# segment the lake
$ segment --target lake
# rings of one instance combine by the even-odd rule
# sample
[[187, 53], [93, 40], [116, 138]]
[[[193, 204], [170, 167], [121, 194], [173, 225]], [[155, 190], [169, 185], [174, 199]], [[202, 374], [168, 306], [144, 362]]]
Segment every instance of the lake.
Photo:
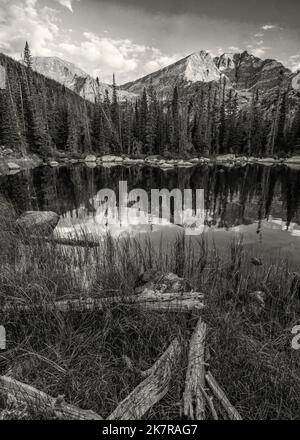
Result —
[[[202, 231], [209, 241], [224, 251], [232, 238], [243, 236], [243, 244], [255, 253], [262, 254], [269, 259], [281, 256], [289, 258], [293, 266], [298, 267], [300, 263], [300, 170], [284, 166], [249, 165], [231, 167], [224, 165], [199, 165], [188, 168], [177, 168], [165, 170], [155, 167], [141, 165], [127, 166], [98, 166], [82, 164], [66, 165], [53, 168], [45, 166], [20, 172], [12, 175], [0, 176], [0, 191], [15, 207], [19, 214], [26, 210], [51, 210], [59, 213], [61, 217], [56, 232], [61, 235], [71, 235], [73, 230], [78, 232], [83, 230], [94, 235], [101, 234], [108, 230], [114, 235], [133, 234], [141, 239], [147, 236], [155, 243], [162, 239], [172, 242], [175, 236], [184, 233], [184, 227], [166, 221], [158, 222], [151, 218], [147, 223], [130, 225], [125, 222], [112, 225], [99, 223], [99, 191], [104, 188], [109, 188], [118, 195], [120, 181], [127, 181], [129, 191], [138, 188], [146, 190], [150, 198], [150, 189], [204, 189], [205, 225]], [[191, 240], [198, 240], [197, 233]]]

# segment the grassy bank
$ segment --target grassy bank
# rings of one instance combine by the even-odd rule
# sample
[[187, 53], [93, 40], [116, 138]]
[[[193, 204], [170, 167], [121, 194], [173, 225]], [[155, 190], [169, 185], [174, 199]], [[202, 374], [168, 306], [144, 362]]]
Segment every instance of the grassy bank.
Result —
[[[188, 242], [180, 238], [172, 249], [152, 248], [150, 242], [142, 247], [134, 239], [113, 240], [108, 235], [98, 248], [82, 248], [66, 247], [40, 242], [31, 243], [27, 237], [22, 237], [14, 230], [14, 214], [10, 207], [1, 203], [0, 235], [0, 305], [9, 303], [17, 306], [4, 314], [0, 307], [0, 324], [6, 327], [8, 342], [6, 351], [0, 353], [0, 374], [8, 374], [54, 396], [64, 395], [67, 402], [75, 404], [84, 409], [91, 409], [106, 418], [141, 380], [139, 371], [149, 368], [167, 347], [174, 337], [178, 337], [185, 347], [180, 366], [174, 374], [171, 388], [167, 395], [146, 414], [147, 419], [182, 419], [181, 403], [187, 359], [188, 342], [199, 315], [147, 312], [116, 306], [108, 307], [103, 311], [63, 314], [43, 309], [43, 304], [59, 299], [132, 294], [141, 272], [150, 269], [176, 273], [187, 278], [194, 289], [205, 293], [207, 308], [201, 313], [207, 325], [208, 362], [212, 372], [244, 419], [299, 419], [300, 379], [300, 353], [291, 348], [291, 328], [299, 323], [300, 299], [299, 285], [283, 260], [268, 266], [255, 266], [243, 249], [242, 243], [230, 243], [226, 257], [220, 257], [214, 249], [208, 249], [204, 239], [199, 239], [200, 257], [195, 258]], [[53, 414], [40, 413], [38, 408], [18, 404], [2, 395], [0, 406], [0, 418], [52, 418]], [[265, 295], [265, 307], [260, 307], [250, 294], [261, 290]], [[17, 308], [18, 304], [30, 305], [30, 311], [22, 312]], [[126, 361], [130, 358], [133, 368]]]

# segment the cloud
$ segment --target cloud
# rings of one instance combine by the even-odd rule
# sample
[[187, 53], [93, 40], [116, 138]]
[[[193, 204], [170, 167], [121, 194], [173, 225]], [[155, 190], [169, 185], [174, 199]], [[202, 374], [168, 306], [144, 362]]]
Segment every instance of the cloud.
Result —
[[115, 72], [119, 83], [125, 82], [133, 78], [128, 75], [134, 71], [136, 76], [142, 76], [164, 67], [178, 60], [182, 56], [176, 55], [168, 55], [164, 54], [157, 48], [134, 43], [131, 39], [115, 39], [107, 37], [103, 37], [91, 32], [83, 32], [83, 40], [79, 43], [60, 43], [58, 47], [59, 51], [63, 53], [66, 58], [71, 60], [88, 73], [95, 77], [98, 76], [100, 81], [111, 82], [112, 73]]
[[289, 58], [289, 60], [294, 60], [300, 58], [300, 54], [294, 54], [296, 55], [291, 55]]
[[0, 7], [0, 19], [1, 23], [0, 34], [0, 49], [13, 56], [19, 58], [25, 44], [25, 40], [29, 41], [32, 51], [40, 55], [47, 55], [51, 53], [49, 46], [55, 39], [59, 32], [57, 17], [55, 10], [48, 7], [37, 9], [37, 0], [24, 0], [14, 1], [2, 0]]
[[[72, 13], [73, 11], [73, 9], [72, 4], [73, 0], [54, 0], [57, 2], [61, 5], [65, 7], [71, 11]], [[78, 1], [80, 0], [76, 0]]]
[[260, 32], [258, 33], [257, 33], [253, 36], [256, 38], [262, 38], [264, 35], [264, 33]]
[[242, 49], [238, 47], [234, 46], [231, 46], [228, 48], [230, 52], [234, 52], [237, 53], [242, 52]]
[[289, 64], [289, 65], [292, 71], [295, 72], [299, 70], [300, 70], [300, 54], [294, 54], [296, 55], [292, 55], [288, 58]]
[[90, 32], [85, 32], [83, 35], [84, 39], [79, 44], [69, 43], [61, 43], [58, 49], [64, 53], [74, 61], [75, 57], [78, 64], [89, 73], [108, 80], [114, 71], [121, 71], [125, 73], [134, 71], [138, 65], [138, 57], [150, 49], [143, 45], [136, 44], [128, 39], [114, 39], [106, 37], [102, 37]]
[[259, 58], [264, 56], [267, 51], [271, 49], [271, 47], [264, 46], [266, 47], [260, 47], [253, 50], [252, 49], [252, 54], [257, 57], [259, 57]]
[[269, 30], [272, 30], [277, 28], [277, 25], [269, 24], [265, 24], [267, 25], [264, 25], [260, 28], [265, 31]]
[[128, 38], [111, 38], [106, 34], [98, 35], [92, 32], [80, 32], [78, 28], [73, 31], [69, 27], [63, 27], [62, 19], [63, 15], [58, 12], [59, 4], [71, 10], [75, 0], [59, 0], [51, 1], [51, 7], [45, 6], [45, 2], [41, 0], [0, 0], [0, 50], [15, 58], [20, 60], [27, 39], [33, 56], [57, 56], [73, 63], [86, 72], [94, 76], [99, 76], [100, 81], [111, 82], [112, 73], [115, 72], [119, 84], [123, 83], [161, 68], [177, 60], [181, 56], [163, 53], [159, 48], [137, 43]]
[[151, 73], [155, 71], [163, 68], [177, 61], [177, 60], [181, 58], [180, 56], [176, 55], [170, 56], [166, 56], [161, 54], [158, 56], [156, 56], [151, 60], [146, 63], [145, 66], [146, 73]]
[[292, 65], [292, 71], [294, 72], [298, 72], [296, 71], [300, 70], [300, 62]]

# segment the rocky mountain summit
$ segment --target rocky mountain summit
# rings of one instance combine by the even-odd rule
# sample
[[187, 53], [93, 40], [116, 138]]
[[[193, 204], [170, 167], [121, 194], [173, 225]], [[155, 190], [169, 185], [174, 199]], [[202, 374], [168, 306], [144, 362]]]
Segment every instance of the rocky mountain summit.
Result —
[[173, 93], [174, 86], [191, 83], [202, 83], [217, 82], [221, 79], [222, 74], [215, 64], [213, 59], [209, 53], [204, 51], [200, 51], [184, 58], [160, 70], [150, 74], [135, 81], [122, 85], [122, 89], [135, 94], [141, 94], [144, 88], [152, 84], [157, 93], [159, 98], [166, 99]]
[[245, 51], [244, 53], [228, 54], [224, 54], [219, 57], [215, 57], [214, 61], [219, 70], [228, 78], [233, 86], [238, 89], [255, 89], [266, 90], [279, 85], [283, 81], [291, 76], [291, 71], [285, 67], [278, 61], [270, 59], [263, 60]]
[[[106, 83], [98, 82], [94, 78], [72, 63], [61, 59], [57, 57], [32, 57], [32, 68], [36, 71], [64, 85], [81, 96], [94, 103], [97, 92], [103, 98], [107, 89], [110, 98], [112, 95], [112, 86]], [[131, 93], [124, 90], [118, 90], [118, 96], [121, 101], [127, 99], [131, 99], [134, 97]]]
[[152, 83], [160, 99], [168, 99], [172, 93], [174, 86], [184, 87], [187, 91], [192, 88], [195, 89], [195, 84], [200, 86], [212, 82], [216, 83], [225, 81], [227, 88], [232, 88], [238, 92], [242, 102], [249, 99], [252, 93], [257, 89], [262, 92], [266, 92], [271, 90], [278, 86], [284, 85], [290, 88], [292, 93], [300, 90], [300, 73], [293, 73], [281, 63], [279, 61], [270, 59], [263, 60], [247, 52], [231, 54], [227, 53], [214, 58], [207, 51], [201, 51], [192, 54], [160, 70], [134, 81], [122, 85], [122, 89], [132, 93], [139, 94]]

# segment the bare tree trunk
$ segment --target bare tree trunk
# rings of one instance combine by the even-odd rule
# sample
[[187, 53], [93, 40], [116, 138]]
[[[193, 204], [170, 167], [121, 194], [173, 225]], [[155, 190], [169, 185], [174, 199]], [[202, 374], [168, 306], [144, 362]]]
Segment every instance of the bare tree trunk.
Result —
[[196, 327], [190, 340], [188, 359], [188, 364], [185, 383], [185, 390], [183, 395], [184, 411], [185, 416], [193, 420], [201, 420], [205, 419], [205, 402], [203, 398], [202, 390], [205, 386], [205, 377], [204, 354], [206, 329], [206, 325], [200, 317], [197, 323]]

